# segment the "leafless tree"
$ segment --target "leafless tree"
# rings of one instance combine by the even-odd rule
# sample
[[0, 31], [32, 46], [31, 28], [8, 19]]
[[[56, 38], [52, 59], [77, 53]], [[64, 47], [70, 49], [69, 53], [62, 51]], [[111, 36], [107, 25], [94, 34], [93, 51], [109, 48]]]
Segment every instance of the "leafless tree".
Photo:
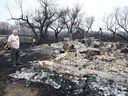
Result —
[[[50, 1], [54, 1], [52, 0], [39, 0], [40, 6], [40, 8], [35, 10], [35, 11], [32, 15], [29, 11], [26, 15], [24, 12], [23, 7], [23, 0], [16, 0], [17, 5], [19, 6], [21, 15], [17, 18], [13, 16], [10, 9], [8, 7], [9, 13], [10, 11], [11, 20], [18, 20], [20, 21], [20, 25], [30, 28], [34, 34], [38, 42], [42, 42], [47, 36], [47, 34], [50, 28], [53, 30], [54, 30], [56, 39], [58, 38], [58, 34], [63, 30], [65, 30], [69, 33], [71, 34], [75, 32], [79, 33], [83, 35], [85, 32], [85, 31], [89, 32], [87, 31], [91, 30], [93, 24], [95, 20], [94, 21], [94, 17], [87, 17], [85, 21], [84, 23], [83, 20], [84, 21], [83, 17], [84, 17], [81, 12], [81, 7], [78, 5], [71, 9], [67, 8], [68, 9], [64, 9], [58, 12], [58, 11], [55, 5]], [[86, 23], [84, 27], [81, 26], [84, 25], [85, 22], [86, 22]], [[85, 27], [87, 28], [84, 28]]]
[[72, 34], [75, 29], [76, 28], [78, 24], [76, 23], [80, 23], [78, 21], [79, 15], [80, 17], [81, 7], [78, 5], [75, 6], [75, 7], [70, 10], [68, 7], [65, 12], [65, 16], [63, 16], [63, 21], [65, 25], [68, 32], [68, 33]]
[[[115, 12], [108, 15], [105, 16], [103, 21], [105, 26], [105, 30], [106, 29], [113, 33], [113, 41], [115, 39], [115, 35], [117, 35], [127, 41], [127, 40], [124, 36], [119, 33], [120, 31], [120, 27], [118, 22], [116, 18], [117, 18], [115, 14], [115, 13]], [[116, 12], [116, 14], [117, 14], [117, 13]]]
[[51, 24], [57, 20], [61, 15], [62, 14], [58, 15], [58, 12], [57, 14], [56, 10], [55, 6], [53, 6], [50, 0], [39, 0], [40, 6], [40, 8], [35, 10], [35, 13], [33, 14], [29, 14], [25, 15], [23, 11], [22, 4], [22, 0], [16, 0], [16, 1], [20, 8], [21, 12], [21, 16], [18, 18], [14, 18], [16, 17], [12, 16], [10, 9], [9, 11], [11, 15], [11, 19], [15, 20], [19, 20], [22, 21], [22, 25], [27, 26], [25, 27], [31, 28], [32, 32], [34, 33], [35, 37], [36, 38], [38, 42], [43, 42], [43, 41], [45, 38], [47, 34], [49, 28]]
[[85, 18], [85, 32], [86, 38], [88, 33], [88, 32], [92, 30], [92, 27], [95, 21], [95, 18], [93, 16], [89, 16]]
[[88, 37], [87, 36], [90, 30], [91, 31], [92, 31], [92, 27], [95, 21], [95, 18], [92, 16], [90, 16], [83, 18], [83, 15], [79, 17], [76, 24], [77, 24], [76, 27], [77, 34], [79, 34], [84, 37]]
[[[109, 14], [108, 16], [104, 17], [103, 23], [104, 21], [105, 29], [106, 29], [113, 33], [113, 41], [115, 38], [115, 34], [118, 34], [117, 32], [119, 27], [117, 23], [113, 14]], [[121, 34], [119, 34], [119, 35], [120, 35]]]
[[57, 21], [53, 23], [50, 27], [55, 33], [56, 42], [57, 40], [58, 42], [58, 37], [59, 33], [61, 33], [64, 28], [64, 24], [63, 19], [62, 19], [65, 14], [65, 10], [60, 10], [60, 12], [58, 12], [59, 17], [58, 15], [59, 18], [56, 20]]
[[124, 7], [122, 8], [117, 8], [115, 11], [115, 18], [117, 22], [117, 23], [121, 29], [124, 29], [122, 30], [128, 33], [128, 7]]
[[68, 32], [69, 33], [75, 35], [76, 38], [78, 34], [82, 36], [82, 37], [86, 36], [89, 31], [91, 30], [95, 20], [93, 16], [91, 16], [85, 17], [84, 13], [81, 12], [81, 7], [78, 5], [75, 6], [75, 7], [70, 10], [69, 8], [66, 9], [65, 14], [63, 17], [63, 21]]
[[22, 3], [23, 5], [23, 0], [15, 0], [15, 1], [20, 9], [21, 13], [20, 17], [16, 18], [16, 17], [12, 15], [11, 11], [7, 5], [7, 7], [9, 11], [11, 17], [10, 20], [15, 20], [20, 21], [27, 27], [31, 28], [32, 32], [34, 33], [35, 37], [39, 43], [39, 39], [38, 35], [35, 30], [35, 26], [34, 25], [32, 21], [31, 23], [32, 19], [31, 21], [28, 14], [26, 14], [28, 15], [24, 14], [23, 10], [23, 6]]
[[6, 22], [0, 22], [0, 34], [10, 34], [13, 29], [13, 26], [10, 24]]

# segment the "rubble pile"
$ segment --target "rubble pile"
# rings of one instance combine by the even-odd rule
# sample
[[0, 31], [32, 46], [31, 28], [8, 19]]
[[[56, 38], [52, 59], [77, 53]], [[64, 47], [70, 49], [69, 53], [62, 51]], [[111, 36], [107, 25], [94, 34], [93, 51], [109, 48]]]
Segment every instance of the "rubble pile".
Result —
[[[64, 93], [67, 94], [71, 93], [74, 95], [68, 95], [71, 96], [75, 96], [76, 94], [82, 96], [86, 96], [84, 95], [91, 96], [103, 96], [127, 96], [128, 94], [128, 60], [127, 47], [124, 48], [125, 45], [118, 42], [102, 42], [93, 39], [89, 40], [89, 41], [85, 39], [81, 41], [76, 40], [74, 41], [67, 41], [56, 43], [49, 45], [42, 45], [34, 48], [33, 50], [39, 51], [41, 53], [48, 54], [48, 55], [47, 59], [37, 62], [36, 63], [32, 62], [32, 68], [28, 69], [27, 68], [10, 75], [11, 77], [19, 79], [24, 79], [28, 81], [44, 83], [48, 84], [59, 90], [62, 89], [70, 93]], [[51, 70], [46, 72], [45, 72], [44, 69], [46, 69]], [[68, 77], [68, 81], [66, 81], [65, 80], [65, 75], [67, 79]], [[67, 83], [68, 82], [68, 86], [63, 86]], [[72, 92], [69, 92], [70, 91], [68, 90], [72, 90]], [[87, 44], [88, 41], [90, 44]]]
[[[118, 74], [117, 73], [128, 76], [128, 63], [127, 54], [121, 51], [124, 48], [121, 48], [120, 44], [118, 42], [112, 43], [114, 42], [105, 42], [101, 44], [99, 41], [93, 41], [92, 44], [94, 44], [94, 45], [88, 46], [86, 44], [79, 42], [77, 40], [75, 41], [70, 41], [66, 42], [67, 47], [68, 45], [67, 49], [64, 49], [64, 53], [56, 54], [54, 53], [57, 53], [53, 51], [54, 57], [55, 58], [51, 58], [50, 57], [48, 61], [63, 65], [73, 66], [75, 67], [79, 67], [79, 69], [88, 69], [93, 70], [107, 72], [114, 73]], [[61, 42], [56, 44], [56, 43], [51, 45], [51, 46], [54, 50], [63, 50], [63, 48], [67, 48], [62, 46], [65, 46], [65, 42]], [[74, 49], [72, 50], [69, 48], [73, 45], [74, 45]], [[95, 45], [97, 45], [95, 49]], [[60, 52], [62, 51], [58, 51]]]

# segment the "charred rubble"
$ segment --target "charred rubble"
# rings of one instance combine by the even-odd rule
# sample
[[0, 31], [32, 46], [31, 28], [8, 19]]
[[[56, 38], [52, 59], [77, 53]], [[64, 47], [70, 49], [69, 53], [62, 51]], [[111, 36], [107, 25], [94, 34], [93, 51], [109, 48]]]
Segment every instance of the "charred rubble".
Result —
[[71, 41], [65, 40], [67, 41], [51, 44], [49, 45], [45, 44], [33, 47], [31, 50], [38, 53], [39, 54], [43, 54], [42, 57], [45, 53], [46, 57], [45, 58], [43, 57], [37, 60], [30, 61], [31, 65], [31, 67], [27, 68], [23, 68], [20, 70], [18, 70], [14, 73], [10, 74], [10, 77], [17, 80], [25, 80], [25, 84], [29, 86], [33, 83], [37, 84], [43, 88], [44, 85], [51, 86], [52, 90], [55, 94], [50, 95], [46, 94], [40, 96], [127, 96], [128, 94], [128, 50], [127, 45], [126, 43], [114, 42], [102, 42], [98, 40], [93, 38], [89, 38], [89, 40], [87, 39]]

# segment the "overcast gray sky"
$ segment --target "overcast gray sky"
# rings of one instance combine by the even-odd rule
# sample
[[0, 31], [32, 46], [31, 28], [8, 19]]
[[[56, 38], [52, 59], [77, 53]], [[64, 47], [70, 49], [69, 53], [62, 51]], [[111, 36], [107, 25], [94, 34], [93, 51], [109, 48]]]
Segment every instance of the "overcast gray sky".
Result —
[[[58, 6], [62, 7], [66, 7], [67, 6], [72, 7], [77, 3], [81, 5], [82, 6], [82, 10], [86, 13], [84, 14], [93, 15], [96, 19], [97, 21], [95, 22], [99, 22], [99, 20], [101, 20], [104, 15], [105, 14], [109, 13], [115, 8], [119, 7], [128, 6], [128, 0], [54, 0], [58, 5]], [[20, 14], [17, 6], [16, 5], [15, 0], [0, 0], [0, 21], [5, 21], [9, 22], [11, 21], [6, 20], [10, 18], [9, 11], [8, 13], [7, 7], [7, 3], [9, 7], [13, 14], [13, 15], [18, 16]], [[33, 9], [38, 6], [38, 5], [37, 1], [39, 0], [23, 0], [24, 11], [25, 10], [33, 11], [31, 10]], [[13, 22], [12, 20], [11, 23]]]

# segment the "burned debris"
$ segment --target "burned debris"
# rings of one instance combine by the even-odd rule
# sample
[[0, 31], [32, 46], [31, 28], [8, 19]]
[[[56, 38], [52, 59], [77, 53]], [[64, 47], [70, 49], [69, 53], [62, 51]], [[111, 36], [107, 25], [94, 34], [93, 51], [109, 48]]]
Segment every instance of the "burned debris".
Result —
[[58, 91], [61, 96], [86, 96], [84, 95], [91, 96], [127, 96], [128, 94], [128, 60], [127, 56], [128, 56], [127, 52], [123, 50], [123, 46], [125, 46], [125, 44], [124, 43], [122, 47], [122, 44], [118, 42], [101, 42], [95, 39], [92, 39], [90, 43], [91, 44], [87, 44], [88, 40], [81, 41], [77, 40], [73, 41], [67, 41], [56, 43], [50, 44], [50, 46], [46, 44], [37, 46], [32, 49], [33, 51], [35, 50], [39, 52], [37, 53], [43, 54], [47, 54], [47, 58], [43, 59], [39, 59], [34, 62], [30, 62], [32, 67], [28, 68], [24, 68], [18, 71], [15, 72], [17, 73], [10, 74], [10, 78], [11, 77], [15, 79], [23, 79], [30, 82], [28, 83], [31, 85], [30, 81], [31, 82], [45, 84], [47, 84]]

